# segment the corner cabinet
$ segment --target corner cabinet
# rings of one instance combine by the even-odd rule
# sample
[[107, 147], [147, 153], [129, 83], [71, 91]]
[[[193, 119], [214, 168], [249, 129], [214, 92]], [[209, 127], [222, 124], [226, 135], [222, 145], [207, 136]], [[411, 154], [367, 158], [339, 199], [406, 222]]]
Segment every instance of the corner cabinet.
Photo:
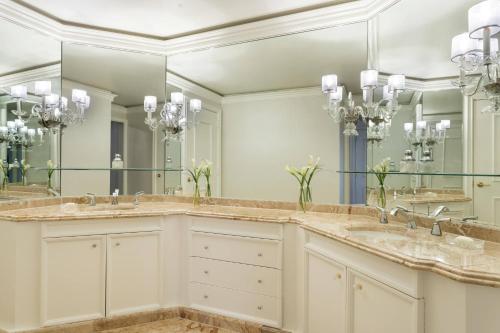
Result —
[[367, 333], [422, 333], [424, 325], [423, 297], [420, 296], [418, 272], [412, 271], [401, 266], [370, 255], [364, 252], [337, 242], [316, 235], [311, 237], [305, 246], [305, 289], [306, 323], [305, 332], [310, 333]]
[[161, 232], [155, 228], [140, 225], [138, 220], [121, 223], [113, 222], [114, 226], [110, 229], [106, 228], [107, 222], [102, 222], [100, 226], [94, 222], [83, 223], [79, 222], [69, 222], [48, 228], [47, 236], [42, 238], [42, 251], [41, 270], [42, 274], [41, 293], [41, 324], [45, 326], [99, 318], [110, 316], [160, 308], [162, 291], [162, 243]]

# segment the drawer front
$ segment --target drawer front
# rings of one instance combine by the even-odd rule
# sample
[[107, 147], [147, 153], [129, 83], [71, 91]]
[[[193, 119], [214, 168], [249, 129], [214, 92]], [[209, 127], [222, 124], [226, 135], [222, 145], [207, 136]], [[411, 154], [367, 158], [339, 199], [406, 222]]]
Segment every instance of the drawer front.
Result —
[[283, 237], [283, 231], [282, 224], [278, 223], [243, 221], [239, 220], [237, 221], [228, 219], [192, 217], [190, 230], [196, 231], [221, 234], [252, 237], [259, 238], [276, 239], [281, 240]]
[[213, 286], [192, 282], [190, 284], [190, 300], [191, 306], [205, 310], [221, 313], [225, 315], [258, 322], [273, 326], [280, 326], [281, 306], [279, 299], [277, 298]]
[[277, 268], [281, 268], [281, 241], [234, 236], [196, 232], [191, 232], [191, 256], [222, 260], [234, 262]]
[[249, 292], [256, 293], [273, 297], [281, 297], [281, 271], [277, 269], [273, 268], [262, 267], [249, 265], [195, 257], [190, 257], [191, 276], [191, 282], [197, 282]]

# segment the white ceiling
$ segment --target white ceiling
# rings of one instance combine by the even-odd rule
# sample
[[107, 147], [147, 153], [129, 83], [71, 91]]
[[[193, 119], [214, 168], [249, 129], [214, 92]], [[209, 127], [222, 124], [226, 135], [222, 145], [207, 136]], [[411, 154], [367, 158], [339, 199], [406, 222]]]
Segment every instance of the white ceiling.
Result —
[[81, 24], [158, 36], [171, 36], [233, 23], [245, 20], [250, 20], [291, 11], [310, 8], [316, 6], [331, 5], [346, 0], [210, 0], [150, 0], [146, 1], [128, 0], [25, 0], [17, 2], [24, 3], [61, 20]]
[[145, 95], [156, 95], [159, 101], [163, 100], [165, 95], [165, 57], [161, 56], [79, 45], [64, 43], [63, 49], [62, 74], [64, 78], [109, 91], [118, 95], [113, 102], [123, 106], [131, 106], [142, 105]]
[[403, 0], [387, 10], [380, 15], [379, 33], [380, 31], [379, 45], [380, 71], [391, 73], [403, 73], [409, 76], [426, 79], [453, 76], [457, 76], [457, 67], [450, 61], [451, 37], [468, 30], [467, 13], [469, 8], [473, 5], [480, 2], [479, 0]]
[[43, 35], [10, 22], [0, 19], [0, 46], [0, 76], [10, 73], [26, 69], [60, 61], [61, 55], [61, 49], [60, 42], [45, 35]]
[[176, 55], [168, 57], [167, 66], [168, 70], [224, 95], [316, 86], [320, 85], [322, 74], [336, 73], [342, 83], [346, 84], [348, 88], [355, 91], [359, 90], [359, 72], [366, 67], [366, 31], [367, 27], [366, 23], [359, 23], [349, 25], [247, 43]]

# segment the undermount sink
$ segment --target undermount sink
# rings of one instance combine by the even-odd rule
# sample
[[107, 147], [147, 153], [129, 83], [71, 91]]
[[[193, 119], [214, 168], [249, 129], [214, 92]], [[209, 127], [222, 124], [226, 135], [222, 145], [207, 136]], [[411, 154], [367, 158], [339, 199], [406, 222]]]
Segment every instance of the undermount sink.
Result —
[[399, 233], [389, 232], [391, 231], [369, 230], [353, 230], [349, 232], [351, 237], [359, 238], [363, 238], [371, 240], [383, 240], [398, 241], [409, 240], [409, 237], [406, 236]]

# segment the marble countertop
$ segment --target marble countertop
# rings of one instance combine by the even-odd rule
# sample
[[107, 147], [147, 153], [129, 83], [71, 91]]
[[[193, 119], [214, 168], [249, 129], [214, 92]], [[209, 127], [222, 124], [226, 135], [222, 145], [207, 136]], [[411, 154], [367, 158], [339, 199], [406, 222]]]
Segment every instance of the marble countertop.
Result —
[[[476, 250], [463, 249], [450, 244], [450, 239], [456, 238], [457, 234], [445, 233], [442, 237], [432, 236], [429, 229], [420, 226], [415, 230], [408, 230], [401, 221], [391, 219], [388, 225], [379, 224], [375, 210], [365, 207], [343, 206], [329, 206], [319, 211], [304, 213], [291, 209], [289, 205], [280, 205], [261, 207], [242, 206], [240, 202], [212, 204], [195, 207], [184, 200], [174, 202], [166, 200], [141, 202], [138, 207], [129, 202], [124, 202], [115, 207], [103, 202], [94, 207], [79, 203], [77, 199], [47, 199], [39, 201], [36, 205], [26, 205], [22, 207], [11, 205], [0, 206], [0, 221], [30, 222], [65, 221], [76, 220], [179, 215], [227, 218], [225, 219], [278, 223], [294, 223], [305, 229], [414, 269], [429, 271], [463, 282], [496, 287], [500, 287], [500, 242], [484, 241], [484, 249]], [[381, 237], [372, 237], [358, 231], [377, 231]]]

